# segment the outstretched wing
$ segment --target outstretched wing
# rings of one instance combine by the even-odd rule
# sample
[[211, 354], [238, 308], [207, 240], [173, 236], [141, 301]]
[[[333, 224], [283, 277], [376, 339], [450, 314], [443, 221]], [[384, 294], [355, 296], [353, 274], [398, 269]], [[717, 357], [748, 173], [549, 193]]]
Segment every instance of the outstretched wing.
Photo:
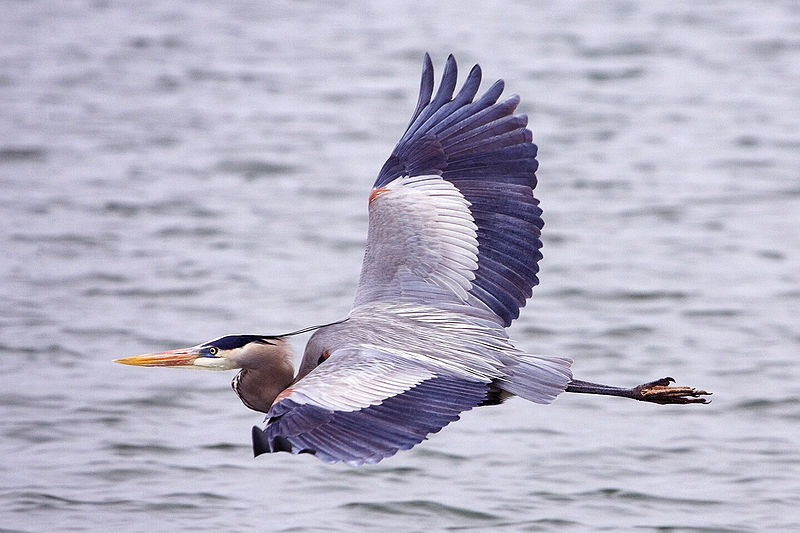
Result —
[[534, 196], [537, 147], [533, 143], [526, 116], [514, 114], [520, 98], [514, 96], [497, 103], [505, 84], [498, 80], [482, 96], [474, 100], [482, 78], [478, 65], [471, 70], [461, 90], [453, 97], [458, 72], [452, 55], [448, 58], [439, 88], [433, 99], [433, 70], [430, 58], [426, 53], [418, 103], [408, 128], [378, 175], [370, 197], [370, 220], [368, 241], [355, 306], [374, 300], [405, 298], [429, 302], [433, 299], [455, 300], [491, 310], [505, 327], [515, 319], [538, 283], [542, 220], [538, 201]]
[[255, 455], [272, 452], [310, 453], [327, 462], [343, 461], [353, 465], [377, 462], [403, 449], [409, 449], [446, 425], [458, 419], [460, 413], [480, 404], [486, 399], [490, 380], [470, 379], [455, 375], [441, 375], [390, 349], [364, 345], [336, 350], [329, 359], [280, 395], [267, 414], [266, 428], [253, 427], [253, 443]]

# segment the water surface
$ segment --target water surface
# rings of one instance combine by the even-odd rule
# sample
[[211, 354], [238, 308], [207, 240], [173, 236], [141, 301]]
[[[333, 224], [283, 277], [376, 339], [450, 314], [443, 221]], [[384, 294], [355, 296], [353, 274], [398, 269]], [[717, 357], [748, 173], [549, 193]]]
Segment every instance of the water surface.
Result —
[[[5, 2], [0, 26], [0, 156], [1, 218], [0, 381], [0, 531], [50, 531], [786, 531], [800, 529], [800, 321], [800, 10], [793, 2], [659, 3], [361, 3], [71, 2]], [[519, 346], [533, 352], [572, 356], [579, 378], [630, 385], [667, 375], [716, 393], [710, 406], [660, 407], [616, 399], [564, 395], [547, 408], [516, 400], [499, 407], [474, 410], [427, 442], [373, 467], [355, 469], [282, 454], [251, 459], [249, 429], [261, 416], [244, 408], [229, 388], [230, 374], [125, 368], [110, 362], [114, 357], [192, 344], [231, 332], [278, 333], [342, 317], [350, 307], [365, 241], [367, 190], [413, 110], [423, 52], [430, 51], [438, 71], [451, 51], [464, 71], [479, 60], [488, 83], [503, 76], [511, 93], [520, 93], [540, 150], [539, 188], [546, 219], [541, 285], [512, 332]]]

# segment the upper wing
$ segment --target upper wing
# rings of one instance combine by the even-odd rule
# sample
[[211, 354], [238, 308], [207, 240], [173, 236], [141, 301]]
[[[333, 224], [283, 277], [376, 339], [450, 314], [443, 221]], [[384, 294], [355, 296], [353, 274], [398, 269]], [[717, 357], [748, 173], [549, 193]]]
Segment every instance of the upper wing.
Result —
[[380, 172], [370, 197], [370, 220], [368, 242], [355, 305], [382, 299], [408, 298], [423, 301], [454, 299], [491, 310], [506, 327], [516, 318], [537, 284], [538, 262], [540, 258], [541, 210], [532, 191], [536, 184], [537, 152], [525, 115], [513, 115], [520, 99], [514, 96], [497, 103], [505, 85], [500, 79], [475, 101], [482, 74], [477, 65], [471, 70], [461, 90], [453, 97], [458, 72], [454, 58], [448, 57], [439, 89], [432, 101], [433, 71], [430, 57], [426, 54], [418, 103], [409, 126]]
[[387, 348], [363, 345], [338, 349], [321, 365], [281, 394], [267, 414], [268, 423], [264, 429], [253, 427], [254, 454], [282, 451], [297, 453], [310, 453], [327, 462], [344, 461], [354, 465], [377, 462], [403, 449], [409, 449], [446, 425], [458, 419], [460, 413], [482, 403], [486, 398], [489, 380], [471, 379], [454, 375], [441, 375]]

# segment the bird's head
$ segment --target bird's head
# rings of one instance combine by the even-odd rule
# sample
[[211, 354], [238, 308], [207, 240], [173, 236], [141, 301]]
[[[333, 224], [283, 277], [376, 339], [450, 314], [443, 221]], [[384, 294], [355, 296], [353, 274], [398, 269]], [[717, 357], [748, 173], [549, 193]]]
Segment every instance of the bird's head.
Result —
[[140, 366], [155, 366], [208, 369], [212, 370], [249, 369], [256, 369], [275, 359], [285, 359], [291, 362], [291, 351], [287, 342], [281, 337], [274, 337], [255, 335], [228, 335], [191, 347], [171, 350], [116, 359], [114, 361], [122, 364]]

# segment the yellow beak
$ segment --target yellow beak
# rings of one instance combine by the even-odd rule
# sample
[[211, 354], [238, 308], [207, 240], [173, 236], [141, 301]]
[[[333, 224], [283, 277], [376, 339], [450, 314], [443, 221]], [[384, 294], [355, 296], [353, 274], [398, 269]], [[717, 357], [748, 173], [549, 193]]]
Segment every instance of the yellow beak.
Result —
[[184, 348], [174, 350], [115, 359], [114, 362], [128, 365], [141, 366], [188, 366], [193, 365], [195, 360], [200, 356], [194, 348]]

